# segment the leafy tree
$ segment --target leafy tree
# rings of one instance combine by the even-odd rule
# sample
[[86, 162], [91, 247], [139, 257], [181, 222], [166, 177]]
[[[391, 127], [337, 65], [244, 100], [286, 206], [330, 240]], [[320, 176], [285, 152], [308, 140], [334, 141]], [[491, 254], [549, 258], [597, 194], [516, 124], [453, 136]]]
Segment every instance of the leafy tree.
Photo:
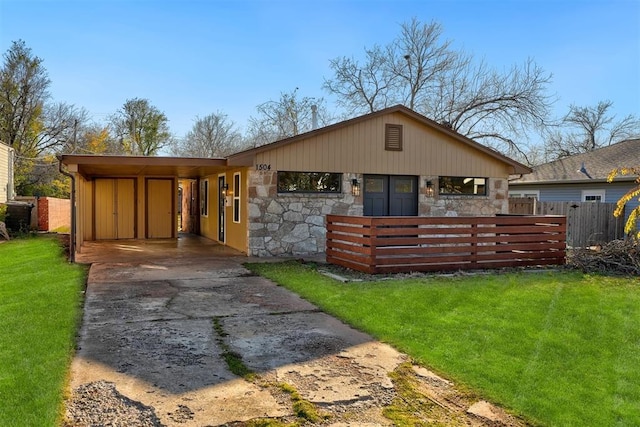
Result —
[[217, 111], [202, 118], [197, 118], [191, 130], [183, 140], [177, 142], [174, 146], [173, 153], [180, 156], [208, 158], [209, 157], [223, 157], [236, 151], [240, 148], [241, 140], [241, 135], [237, 130], [234, 122], [229, 120], [226, 114]]
[[42, 129], [44, 105], [50, 96], [48, 90], [50, 81], [40, 58], [33, 56], [31, 49], [26, 47], [25, 42], [21, 40], [13, 42], [11, 48], [4, 54], [4, 63], [0, 73], [0, 140], [13, 147], [18, 155], [33, 155], [35, 147], [32, 142]]
[[114, 154], [118, 152], [118, 148], [107, 127], [94, 124], [83, 129], [79, 136], [78, 149], [83, 152], [89, 154]]
[[25, 42], [20, 40], [13, 43], [10, 49], [5, 53], [3, 66], [0, 70], [0, 139], [15, 149], [14, 177], [16, 192], [21, 195], [30, 195], [36, 192], [48, 194], [47, 189], [58, 173], [54, 155], [66, 150], [73, 141], [72, 135], [74, 130], [88, 119], [87, 111], [62, 103], [50, 103], [48, 88], [50, 84], [42, 59], [33, 55], [31, 49], [26, 46]]
[[[618, 200], [614, 215], [617, 217], [623, 215], [625, 206], [633, 199], [640, 201], [640, 167], [623, 167], [613, 170], [608, 177], [608, 182], [612, 182], [617, 176], [632, 175], [635, 175], [639, 177], [635, 179], [636, 186], [631, 189]], [[640, 239], [640, 230], [638, 227], [638, 221], [640, 218], [640, 206], [636, 206], [630, 213], [625, 226], [625, 233]]]
[[471, 55], [452, 50], [450, 41], [442, 39], [442, 27], [436, 22], [424, 24], [415, 19], [401, 25], [400, 35], [386, 46], [365, 49], [365, 59], [363, 65], [351, 58], [344, 57], [331, 60], [334, 77], [325, 81], [324, 88], [337, 97], [339, 104], [352, 114], [371, 112], [396, 104], [402, 104], [467, 136], [508, 153], [518, 152], [524, 156], [525, 148], [522, 141], [528, 129], [545, 124], [553, 99], [547, 95], [547, 89], [552, 77], [529, 59], [519, 66], [515, 65], [506, 72], [498, 72], [483, 62], [477, 63]]
[[127, 100], [123, 106], [115, 115], [111, 117], [111, 124], [115, 134], [120, 140], [122, 153], [132, 155], [152, 156], [158, 154], [158, 151], [170, 143], [171, 137], [168, 126], [168, 120], [166, 115], [150, 104], [149, 100], [143, 99], [136, 98]]
[[570, 106], [568, 114], [563, 118], [558, 126], [548, 133], [545, 145], [548, 156], [551, 160], [587, 152], [628, 139], [640, 136], [640, 120], [633, 115], [628, 115], [620, 120], [616, 121], [610, 110], [613, 104], [610, 100], [600, 102], [595, 106], [582, 107], [574, 105]]
[[305, 97], [299, 98], [297, 93], [298, 87], [290, 93], [282, 93], [279, 100], [266, 102], [257, 106], [258, 116], [249, 118], [249, 126], [247, 139], [252, 146], [258, 146], [303, 133], [312, 130], [314, 126], [313, 116], [315, 111], [318, 126], [326, 126], [331, 120], [326, 110], [324, 99], [320, 98]]

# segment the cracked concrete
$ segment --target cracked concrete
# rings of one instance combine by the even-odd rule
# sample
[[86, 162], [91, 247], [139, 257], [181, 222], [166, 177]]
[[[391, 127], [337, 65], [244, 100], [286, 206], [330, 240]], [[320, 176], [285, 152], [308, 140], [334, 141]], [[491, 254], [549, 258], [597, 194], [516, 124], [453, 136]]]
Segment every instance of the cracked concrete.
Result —
[[[204, 426], [227, 425], [263, 417], [293, 420], [295, 416], [290, 401], [273, 385], [285, 383], [294, 387], [302, 397], [332, 415], [328, 425], [392, 425], [381, 413], [396, 395], [389, 373], [408, 360], [406, 356], [318, 310], [315, 306], [264, 278], [253, 276], [242, 265], [246, 257], [201, 238], [184, 237], [175, 242], [155, 241], [88, 243], [77, 261], [92, 263], [86, 292], [84, 317], [76, 356], [73, 360], [70, 385], [73, 394], [94, 384], [113, 384], [114, 391], [145, 408], [151, 408], [162, 426]], [[232, 374], [224, 359], [222, 346], [240, 356], [244, 364], [258, 375], [259, 380], [249, 381]], [[67, 425], [87, 425], [79, 418], [71, 418]], [[419, 371], [430, 381], [436, 381], [437, 375]], [[221, 336], [215, 327], [214, 318], [223, 331]], [[104, 425], [117, 425], [107, 418]], [[67, 410], [68, 417], [78, 413]], [[480, 421], [466, 425], [483, 425]]]

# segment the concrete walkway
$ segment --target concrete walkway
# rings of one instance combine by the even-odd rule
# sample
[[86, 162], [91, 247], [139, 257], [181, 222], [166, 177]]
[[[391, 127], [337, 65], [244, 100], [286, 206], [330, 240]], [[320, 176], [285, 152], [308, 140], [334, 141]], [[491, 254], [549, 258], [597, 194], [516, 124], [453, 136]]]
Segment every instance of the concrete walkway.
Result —
[[[102, 382], [112, 383], [119, 394], [154, 413], [155, 424], [144, 425], [189, 426], [242, 425], [242, 421], [265, 417], [295, 420], [291, 399], [277, 384], [286, 384], [331, 417], [324, 425], [392, 425], [382, 414], [382, 408], [390, 404], [396, 393], [388, 374], [407, 360], [406, 356], [327, 315], [305, 300], [263, 278], [254, 276], [241, 265], [248, 260], [245, 256], [202, 238], [184, 236], [176, 241], [128, 241], [89, 243], [83, 247], [76, 261], [91, 263], [80, 340], [71, 375], [72, 401], [80, 390]], [[237, 355], [247, 367], [258, 375], [257, 379], [247, 380], [232, 374], [224, 356]], [[450, 383], [425, 370], [415, 370], [434, 388], [451, 387]], [[113, 422], [114, 411], [105, 407], [104, 425], [127, 425]], [[84, 425], [82, 416], [68, 411], [69, 425]], [[478, 417], [471, 416], [470, 425], [484, 425]]]
[[[390, 424], [381, 416], [379, 408], [388, 403], [377, 399], [389, 397], [381, 391], [393, 389], [388, 374], [405, 358], [394, 350], [343, 324], [292, 293], [260, 277], [253, 276], [242, 265], [246, 257], [204, 239], [184, 236], [177, 242], [100, 242], [86, 245], [77, 260], [81, 262], [91, 262], [79, 348], [72, 365], [71, 389], [99, 381], [113, 382], [121, 395], [152, 408], [163, 425], [196, 426], [219, 425], [261, 417], [289, 417], [293, 415], [292, 404], [277, 387], [264, 387], [267, 382], [287, 383], [302, 393], [305, 398], [329, 410], [332, 405], [345, 407], [355, 403], [361, 419], [369, 419], [373, 425]], [[225, 349], [239, 355], [246, 366], [259, 375], [260, 381], [246, 381], [231, 373], [223, 356]]]

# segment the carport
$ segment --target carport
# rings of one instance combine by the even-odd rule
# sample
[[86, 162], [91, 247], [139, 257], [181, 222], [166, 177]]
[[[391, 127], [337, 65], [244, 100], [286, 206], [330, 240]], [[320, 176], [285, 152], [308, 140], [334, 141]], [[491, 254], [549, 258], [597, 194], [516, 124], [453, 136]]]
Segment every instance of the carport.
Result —
[[71, 201], [72, 207], [70, 256], [75, 259], [75, 252], [81, 252], [84, 242], [92, 241], [134, 239], [178, 239], [178, 211], [180, 202], [178, 194], [178, 182], [182, 179], [198, 182], [202, 177], [224, 172], [226, 168], [226, 159], [124, 156], [70, 155], [63, 155], [59, 158], [60, 170], [72, 179]]

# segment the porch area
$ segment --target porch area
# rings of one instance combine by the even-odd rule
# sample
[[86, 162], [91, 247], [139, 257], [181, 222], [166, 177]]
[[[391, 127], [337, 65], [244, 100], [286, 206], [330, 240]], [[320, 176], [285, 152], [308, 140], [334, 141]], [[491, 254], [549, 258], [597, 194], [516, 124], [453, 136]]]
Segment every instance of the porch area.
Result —
[[566, 260], [566, 238], [567, 222], [565, 216], [426, 217], [374, 217], [327, 215], [326, 258], [328, 262], [370, 274], [427, 271], [441, 271], [487, 269], [511, 267], [554, 265], [563, 265]]

